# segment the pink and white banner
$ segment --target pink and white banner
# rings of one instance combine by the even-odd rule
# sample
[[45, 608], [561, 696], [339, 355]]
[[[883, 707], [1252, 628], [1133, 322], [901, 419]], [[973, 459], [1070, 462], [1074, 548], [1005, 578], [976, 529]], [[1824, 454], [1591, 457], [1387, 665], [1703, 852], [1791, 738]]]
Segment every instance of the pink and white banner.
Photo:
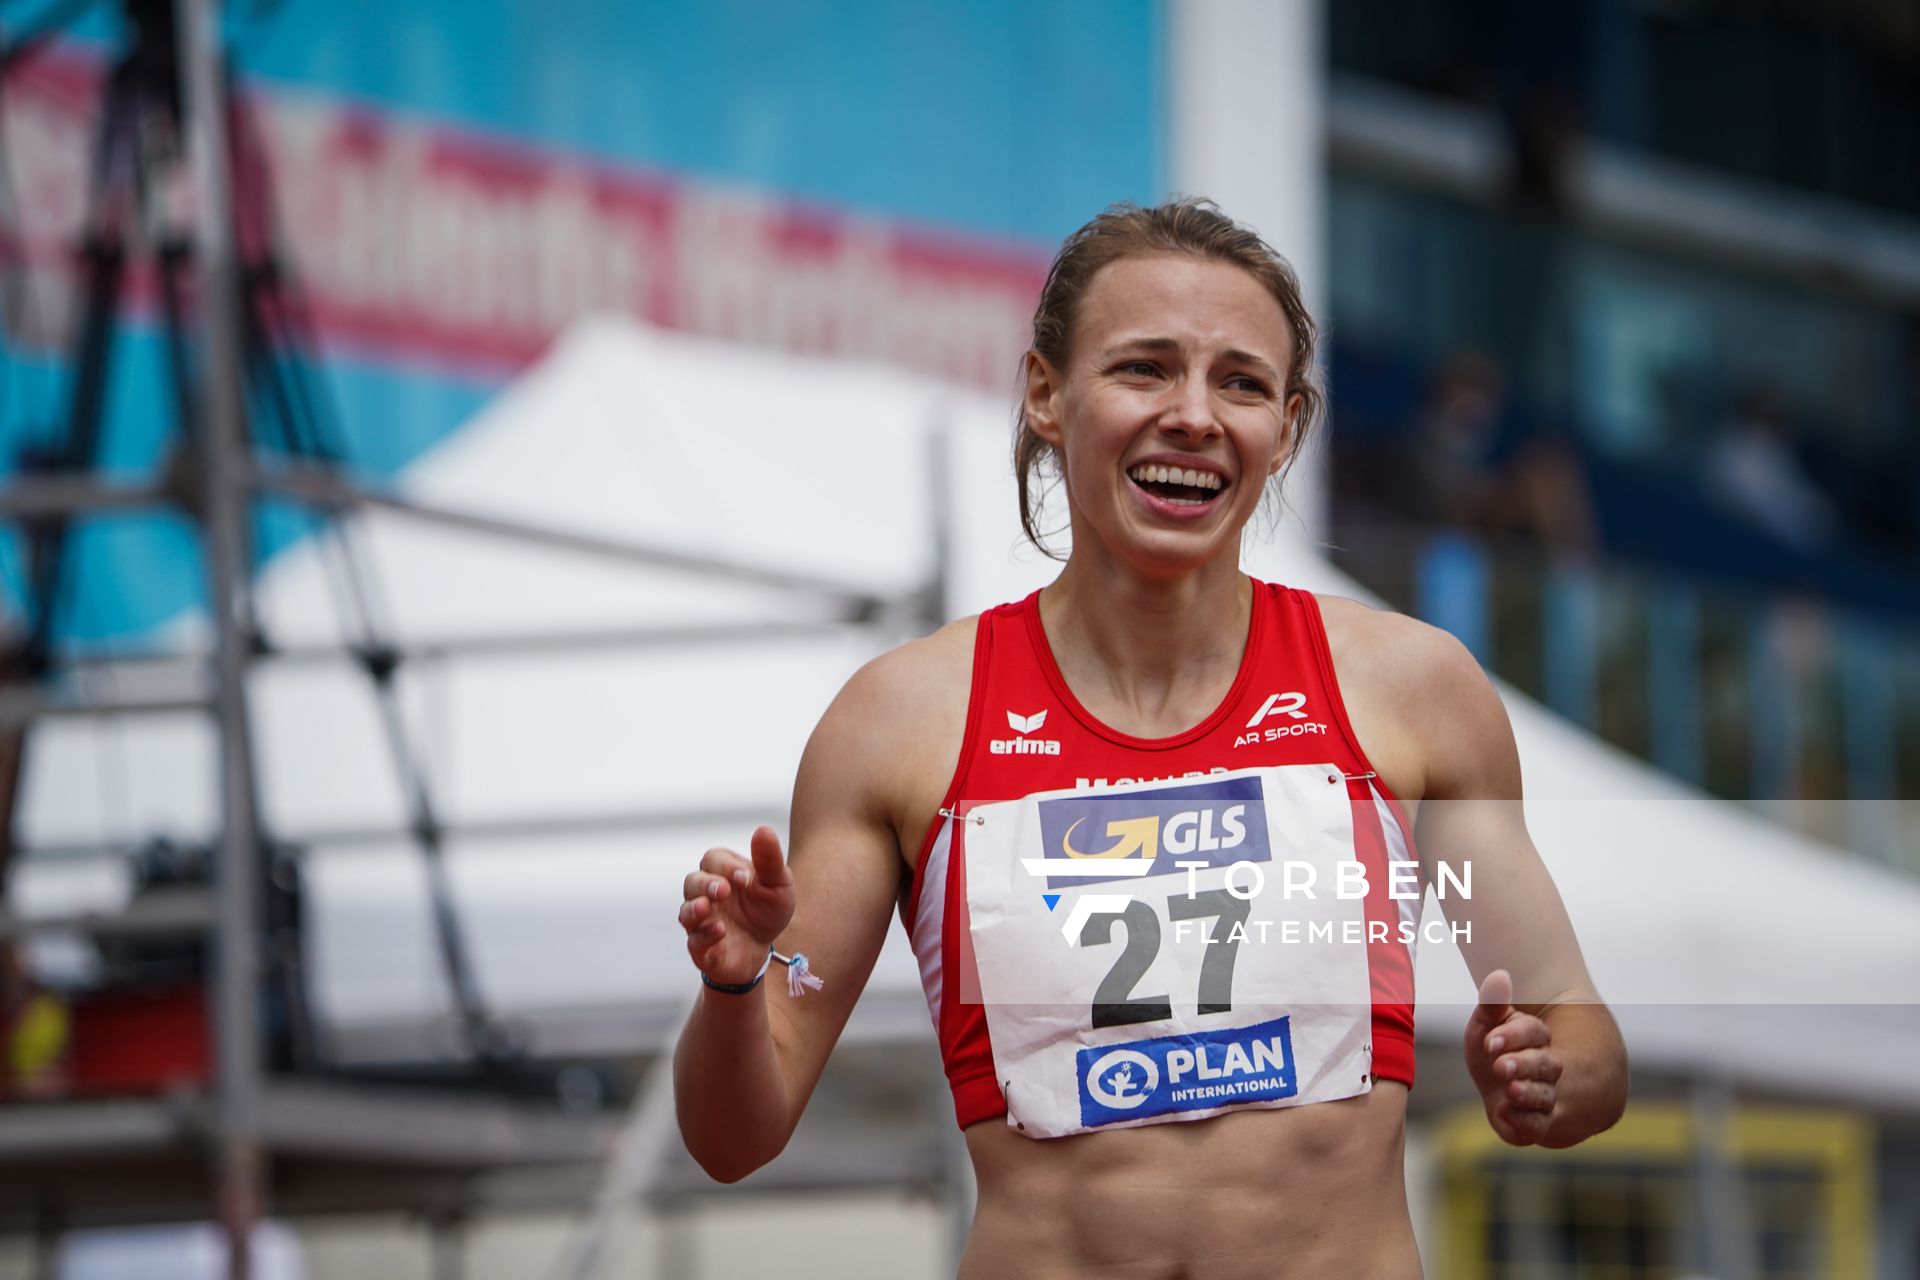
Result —
[[[306, 91], [256, 87], [246, 98], [272, 172], [281, 228], [325, 347], [388, 359], [510, 371], [536, 356], [565, 324], [588, 311], [621, 311], [669, 328], [781, 349], [892, 364], [1000, 392], [1011, 391], [1047, 260], [1032, 245], [952, 234], [699, 180], [611, 165], [356, 106]], [[8, 308], [13, 340], [46, 348], [64, 342], [74, 319], [80, 277], [75, 250], [85, 217], [102, 66], [61, 52], [43, 55], [5, 83], [1, 122], [13, 197], [0, 246], [8, 267], [25, 270], [27, 306]], [[163, 190], [155, 206], [182, 219], [181, 201]]]

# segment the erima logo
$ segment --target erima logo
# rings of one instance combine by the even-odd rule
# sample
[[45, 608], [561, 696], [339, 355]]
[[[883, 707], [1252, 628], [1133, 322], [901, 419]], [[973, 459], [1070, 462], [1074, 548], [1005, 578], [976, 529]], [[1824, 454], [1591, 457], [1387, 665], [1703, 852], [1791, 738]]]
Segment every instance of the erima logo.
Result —
[[[1049, 888], [1177, 872], [1179, 860], [1223, 867], [1237, 861], [1270, 862], [1263, 789], [1257, 776], [1204, 781], [1118, 793], [1067, 796], [1038, 802], [1044, 857], [1057, 865], [1047, 869]], [[1085, 872], [1075, 865], [1068, 876], [1066, 863], [1086, 863]], [[1143, 872], [1137, 865], [1144, 862], [1152, 868]]]
[[1080, 1049], [1078, 1055], [1081, 1124], [1086, 1127], [1188, 1111], [1211, 1111], [1242, 1102], [1262, 1102], [1294, 1096], [1298, 1091], [1288, 1015], [1253, 1026], [1177, 1034], [1114, 1045]]
[[1061, 743], [1057, 740], [1036, 739], [1025, 736], [1040, 731], [1048, 715], [1046, 708], [1024, 717], [1010, 710], [1005, 713], [1009, 727], [1022, 737], [990, 740], [989, 747], [991, 754], [999, 755], [1016, 754], [1057, 756], [1061, 754]]

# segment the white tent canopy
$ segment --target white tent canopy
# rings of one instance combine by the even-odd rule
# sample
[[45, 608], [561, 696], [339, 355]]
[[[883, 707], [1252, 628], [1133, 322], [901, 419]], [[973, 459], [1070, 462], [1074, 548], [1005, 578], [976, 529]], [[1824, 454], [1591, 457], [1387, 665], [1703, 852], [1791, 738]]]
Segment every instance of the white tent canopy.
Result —
[[[1018, 542], [1008, 455], [1011, 403], [888, 371], [738, 349], [603, 319], [577, 327], [527, 376], [401, 478], [400, 491], [418, 500], [903, 596], [931, 578], [944, 518], [949, 617], [1023, 594], [1050, 579], [1054, 566]], [[795, 765], [811, 727], [846, 676], [894, 638], [881, 629], [715, 644], [454, 656], [404, 667], [400, 691], [442, 816], [453, 825], [609, 814], [606, 830], [453, 839], [448, 846], [456, 897], [488, 1007], [500, 1013], [677, 1002], [691, 978], [673, 915], [681, 876], [710, 843], [740, 844], [756, 815], [781, 826]], [[1529, 825], [1573, 915], [1594, 979], [1622, 1016], [1637, 1063], [1920, 1109], [1920, 1084], [1900, 1069], [1920, 1047], [1920, 886], [1688, 791], [1506, 692], [1527, 777]], [[253, 690], [265, 818], [276, 833], [307, 840], [311, 967], [319, 1011], [333, 1028], [443, 1016], [448, 998], [431, 937], [420, 860], [404, 837], [404, 810], [364, 678], [344, 664], [262, 667]], [[377, 511], [356, 524], [391, 608], [391, 632], [414, 646], [465, 636], [801, 620], [828, 615], [818, 597], [665, 569], [640, 568], [411, 522]], [[118, 842], [155, 830], [204, 839], [214, 826], [213, 745], [202, 722], [185, 718], [40, 726], [24, 798], [28, 843]], [[323, 546], [311, 539], [277, 558], [260, 582], [261, 610], [278, 642], [329, 641], [339, 636]], [[1453, 946], [1421, 946], [1421, 1033], [1452, 1041], [1474, 987]], [[1249, 547], [1250, 571], [1328, 592], [1364, 595], [1284, 527], [1277, 541]], [[120, 893], [112, 872], [23, 871], [15, 902], [42, 910]], [[917, 974], [896, 929], [868, 991], [917, 1001]], [[700, 810], [741, 817], [619, 831], [619, 814]], [[328, 834], [379, 828], [391, 841], [329, 846]]]

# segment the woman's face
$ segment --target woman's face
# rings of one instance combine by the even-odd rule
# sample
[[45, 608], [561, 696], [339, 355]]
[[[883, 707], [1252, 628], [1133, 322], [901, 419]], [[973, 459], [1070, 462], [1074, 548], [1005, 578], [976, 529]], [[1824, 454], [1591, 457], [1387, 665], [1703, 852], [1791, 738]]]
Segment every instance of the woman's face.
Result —
[[1065, 369], [1055, 369], [1037, 355], [1028, 357], [1027, 422], [1060, 452], [1076, 553], [1091, 539], [1147, 577], [1161, 578], [1205, 564], [1226, 551], [1237, 561], [1240, 533], [1259, 505], [1265, 482], [1287, 458], [1300, 399], [1284, 393], [1291, 354], [1291, 334], [1277, 302], [1260, 282], [1237, 266], [1176, 253], [1123, 258], [1098, 272], [1082, 300]]

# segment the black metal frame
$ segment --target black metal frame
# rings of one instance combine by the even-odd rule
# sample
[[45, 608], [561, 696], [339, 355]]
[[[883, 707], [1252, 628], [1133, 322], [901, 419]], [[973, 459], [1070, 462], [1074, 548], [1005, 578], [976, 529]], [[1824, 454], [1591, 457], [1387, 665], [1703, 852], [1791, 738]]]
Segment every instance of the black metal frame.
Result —
[[[196, 269], [192, 241], [185, 228], [163, 228], [154, 243], [142, 244], [142, 222], [161, 168], [183, 159], [182, 67], [173, 0], [123, 0], [131, 38], [108, 74], [95, 144], [89, 216], [82, 253], [86, 298], [71, 350], [70, 398], [62, 435], [33, 469], [34, 479], [73, 484], [99, 483], [106, 424], [105, 399], [131, 262], [144, 248], [154, 263], [179, 445], [199, 456], [213, 447], [205, 432], [206, 387], [196, 385], [188, 291], [212, 286]], [[251, 473], [296, 472], [342, 485], [346, 452], [337, 425], [310, 372], [311, 327], [274, 223], [270, 178], [253, 124], [224, 67], [218, 81], [232, 194], [230, 240], [237, 256], [240, 348]], [[426, 861], [436, 941], [472, 1059], [490, 1071], [507, 1050], [484, 1009], [444, 869], [444, 831], [400, 715], [393, 683], [393, 646], [383, 640], [377, 584], [347, 525], [334, 518], [338, 495], [326, 499], [319, 533], [333, 544], [354, 651], [375, 692], [390, 752], [408, 802], [410, 830]], [[46, 681], [59, 666], [55, 651], [62, 604], [74, 581], [74, 510], [57, 508], [25, 517], [28, 571], [27, 628], [8, 664], [23, 683]], [[207, 525], [206, 495], [191, 469], [175, 466], [158, 490]], [[248, 648], [258, 654], [271, 648], [247, 592], [238, 597]], [[290, 1010], [302, 1007], [297, 974], [280, 973], [276, 985]], [[242, 516], [235, 553], [242, 565], [252, 562], [250, 522]], [[18, 844], [17, 809], [6, 813], [10, 847]], [[272, 843], [258, 830], [252, 834], [256, 860]]]
[[[19, 644], [0, 651], [0, 747], [42, 716], [210, 712], [220, 737], [224, 823], [212, 892], [184, 888], [116, 917], [12, 918], [3, 906], [5, 861], [21, 847], [13, 794], [19, 771], [0, 758], [0, 943], [53, 926], [120, 938], [196, 934], [214, 941], [219, 1078], [189, 1129], [212, 1147], [219, 1172], [216, 1210], [227, 1227], [235, 1276], [246, 1274], [248, 1226], [259, 1211], [270, 1160], [301, 1155], [281, 1137], [292, 1091], [323, 1087], [262, 1078], [255, 964], [297, 963], [298, 948], [259, 946], [262, 930], [287, 925], [260, 891], [272, 861], [295, 861], [304, 850], [274, 841], [256, 819], [245, 672], [258, 661], [352, 661], [372, 682], [395, 767], [408, 797], [407, 831], [425, 859], [440, 948], [475, 1081], [512, 1085], [528, 1065], [482, 1005], [448, 887], [443, 847], [448, 837], [401, 719], [393, 676], [408, 661], [465, 653], [738, 642], [864, 628], [907, 631], [943, 620], [947, 557], [943, 456], [930, 457], [936, 569], [920, 588], [892, 597], [849, 584], [409, 501], [354, 481], [328, 405], [306, 362], [315, 345], [296, 279], [279, 253], [265, 158], [216, 45], [217, 0], [124, 0], [138, 37], [113, 68], [95, 156], [95, 192], [84, 249], [86, 304], [74, 336], [70, 401], [58, 446], [0, 494], [0, 522], [22, 526], [30, 546], [30, 624]], [[689, 572], [806, 599], [815, 621], [594, 633], [459, 638], [407, 647], [394, 640], [353, 517], [372, 510], [636, 567]], [[171, 506], [203, 529], [215, 639], [212, 660], [154, 654], [144, 666], [178, 668], [179, 686], [126, 698], [75, 679], [100, 661], [60, 651], [60, 603], [74, 575], [70, 533], [80, 515]], [[107, 382], [129, 262], [142, 249], [154, 258], [181, 451], [157, 482], [124, 485], [100, 474]], [[343, 653], [273, 646], [251, 604], [249, 511], [272, 497], [312, 509], [345, 587], [340, 603], [350, 638]], [[608, 1132], [604, 1122], [568, 1130], [565, 1141], [487, 1149], [486, 1133], [532, 1133], [545, 1120], [503, 1100], [461, 1127], [462, 1198], [484, 1199], [474, 1168], [600, 1157]], [[195, 226], [146, 245], [139, 236], [152, 166], [187, 155], [195, 161], [202, 203]], [[369, 1111], [343, 1092], [329, 1101], [360, 1121], [371, 1147], [415, 1161], [446, 1136], [411, 1110], [374, 1100]], [[50, 1103], [42, 1123], [45, 1153], [100, 1151], [99, 1125], [120, 1126], [124, 1106]], [[527, 820], [511, 830], [639, 829], [689, 816], [641, 812]], [[0, 75], [20, 63], [87, 5], [59, 4], [33, 33], [0, 50]], [[135, 1105], [148, 1119], [180, 1109], [176, 1102]], [[376, 832], [315, 833], [349, 845]], [[452, 829], [463, 838], [501, 833], [466, 825]], [[155, 1140], [177, 1150], [180, 1131]]]

